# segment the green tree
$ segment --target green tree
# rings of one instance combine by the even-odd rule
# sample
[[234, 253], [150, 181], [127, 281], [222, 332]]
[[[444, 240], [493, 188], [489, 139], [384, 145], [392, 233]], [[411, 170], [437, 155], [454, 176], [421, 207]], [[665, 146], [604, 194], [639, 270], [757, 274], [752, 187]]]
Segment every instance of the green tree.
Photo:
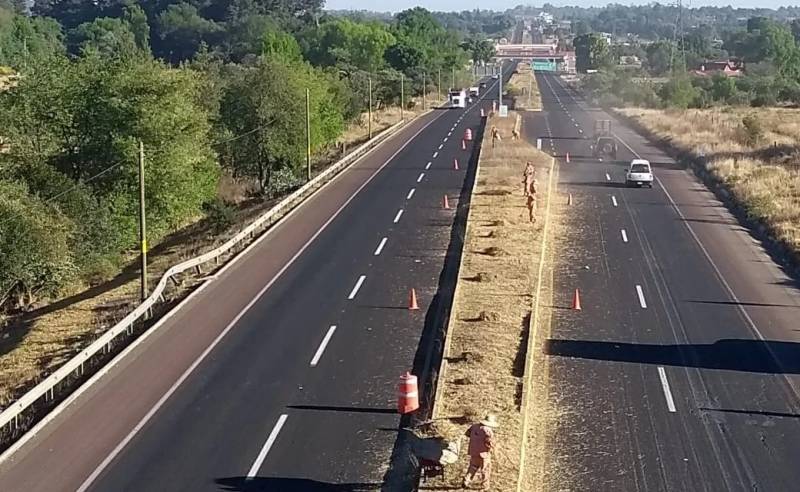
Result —
[[130, 4], [125, 7], [123, 18], [127, 23], [130, 30], [134, 35], [136, 44], [139, 50], [144, 53], [150, 53], [150, 25], [145, 11], [140, 5], [134, 4]]
[[136, 41], [136, 37], [129, 27], [127, 22], [118, 18], [97, 18], [90, 22], [82, 24], [70, 33], [71, 44], [74, 44], [75, 51], [82, 52], [93, 51], [105, 56], [130, 56], [136, 53], [139, 49]]
[[671, 79], [660, 88], [659, 95], [664, 103], [669, 107], [682, 108], [684, 109], [692, 106], [699, 93], [693, 86], [689, 78], [685, 77], [675, 77]]
[[173, 4], [157, 16], [158, 42], [153, 44], [154, 51], [157, 55], [165, 58], [173, 62], [178, 62], [192, 58], [198, 50], [201, 43], [216, 44], [219, 34], [223, 31], [222, 27], [213, 21], [203, 18], [196, 7], [188, 3]]
[[291, 35], [273, 26], [264, 33], [263, 38], [263, 45], [262, 53], [265, 58], [274, 61], [284, 63], [290, 63], [299, 62], [302, 58], [301, 49], [295, 38]]
[[309, 89], [311, 94], [312, 136], [312, 149], [318, 149], [338, 136], [343, 127], [342, 110], [344, 102], [336, 95], [341, 91], [333, 85], [330, 77], [303, 63], [287, 63], [268, 58], [255, 67], [244, 69], [231, 84], [223, 98], [222, 107], [222, 120], [231, 135], [240, 135], [235, 144], [226, 149], [226, 158], [235, 174], [252, 178], [257, 182], [262, 193], [269, 196], [281, 191], [286, 182], [294, 184], [301, 178], [306, 149], [305, 128], [305, 88]]
[[608, 44], [602, 36], [596, 33], [591, 33], [576, 37], [573, 43], [575, 47], [576, 57], [576, 69], [580, 72], [585, 72], [588, 70], [597, 70], [611, 65], [612, 61]]
[[387, 48], [395, 42], [395, 38], [384, 25], [373, 22], [358, 23], [347, 19], [334, 19], [323, 23], [319, 28], [309, 29], [305, 37], [307, 42], [306, 53], [309, 60], [316, 65], [323, 66], [335, 66], [350, 67], [371, 72], [375, 72], [385, 64], [384, 54]]
[[712, 98], [716, 101], [727, 102], [732, 99], [736, 92], [736, 86], [735, 82], [732, 78], [728, 77], [721, 73], [717, 73], [712, 78], [710, 92]]
[[22, 183], [5, 180], [0, 180], [0, 306], [5, 305], [10, 301], [22, 307], [29, 305], [37, 300], [38, 296], [56, 294], [65, 280], [72, 277], [75, 272], [68, 247], [68, 239], [71, 228], [69, 220], [45, 205], [28, 191], [27, 187]]

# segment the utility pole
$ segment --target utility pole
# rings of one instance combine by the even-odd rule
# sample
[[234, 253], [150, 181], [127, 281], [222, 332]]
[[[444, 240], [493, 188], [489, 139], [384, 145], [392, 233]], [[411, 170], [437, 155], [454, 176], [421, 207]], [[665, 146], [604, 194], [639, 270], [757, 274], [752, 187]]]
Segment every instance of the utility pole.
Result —
[[455, 65], [453, 68], [452, 66], [452, 86], [455, 90], [456, 86], [455, 69]]
[[308, 87], [306, 90], [306, 140], [307, 146], [306, 153], [307, 175], [307, 180], [310, 181], [312, 176], [311, 163], [311, 133], [310, 110], [310, 91]]
[[439, 66], [438, 71], [437, 88], [438, 98], [441, 98], [442, 93], [441, 90], [441, 66], [440, 68]]
[[372, 133], [372, 87], [371, 74], [368, 78], [369, 105], [368, 114], [368, 139], [372, 139], [373, 134]]
[[404, 118], [404, 75], [402, 72], [400, 75], [400, 109], [401, 121], [405, 121]]
[[140, 233], [141, 261], [141, 300], [143, 301], [147, 298], [148, 294], [147, 263], [146, 219], [145, 210], [145, 186], [144, 163], [144, 148], [143, 143], [140, 139], [139, 144], [139, 205]]
[[422, 95], [423, 99], [422, 102], [422, 106], [423, 112], [426, 108], [426, 74], [427, 73], [423, 72], [423, 76], [422, 80], [423, 80]]
[[502, 79], [503, 75], [502, 66], [502, 60], [499, 65], [499, 71], [498, 69], [499, 74], [498, 81], [498, 92], [499, 90], [498, 97], [499, 100], [498, 105], [498, 111], [500, 110], [500, 106], [504, 105], [503, 104], [503, 92], [502, 87], [503, 83]]

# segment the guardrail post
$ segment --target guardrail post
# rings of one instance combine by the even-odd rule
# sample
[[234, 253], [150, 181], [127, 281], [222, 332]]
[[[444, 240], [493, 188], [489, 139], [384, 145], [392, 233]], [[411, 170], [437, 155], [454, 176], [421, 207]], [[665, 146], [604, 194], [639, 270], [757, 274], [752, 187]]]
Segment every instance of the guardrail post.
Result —
[[195, 268], [197, 276], [202, 274], [202, 270], [200, 265], [198, 265]]

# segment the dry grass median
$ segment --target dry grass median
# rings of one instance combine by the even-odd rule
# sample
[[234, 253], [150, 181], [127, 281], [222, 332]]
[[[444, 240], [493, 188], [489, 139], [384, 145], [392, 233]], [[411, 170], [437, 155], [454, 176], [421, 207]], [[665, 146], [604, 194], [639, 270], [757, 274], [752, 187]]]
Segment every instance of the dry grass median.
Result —
[[528, 66], [527, 70], [524, 66], [519, 66], [507, 84], [508, 95], [513, 99], [513, 108], [518, 111], [531, 110], [538, 111], [542, 109], [540, 91], [537, 82], [533, 73]]
[[668, 111], [637, 109], [618, 110], [637, 122], [658, 138], [667, 141], [679, 150], [696, 156], [706, 155], [706, 169], [725, 186], [733, 198], [746, 212], [749, 218], [766, 226], [777, 241], [785, 245], [795, 256], [795, 260], [800, 259], [800, 130], [800, 110], [784, 108], [728, 108], [704, 110]]
[[[440, 376], [434, 419], [435, 429], [449, 439], [458, 439], [468, 424], [488, 413], [497, 413], [501, 425], [496, 432], [497, 446], [494, 456], [491, 490], [506, 492], [516, 490], [522, 434], [521, 398], [528, 337], [541, 248], [552, 159], [524, 140], [512, 140], [511, 135], [517, 121], [515, 112], [511, 112], [508, 118], [491, 118], [487, 124], [467, 225], [463, 256], [449, 327], [443, 372]], [[530, 223], [521, 181], [526, 161], [532, 161], [537, 169], [538, 204], [535, 223]], [[449, 469], [446, 478], [429, 481], [421, 490], [431, 490], [440, 487], [459, 487], [467, 462], [463, 452], [461, 461]], [[496, 125], [503, 138], [493, 149], [490, 128]]]

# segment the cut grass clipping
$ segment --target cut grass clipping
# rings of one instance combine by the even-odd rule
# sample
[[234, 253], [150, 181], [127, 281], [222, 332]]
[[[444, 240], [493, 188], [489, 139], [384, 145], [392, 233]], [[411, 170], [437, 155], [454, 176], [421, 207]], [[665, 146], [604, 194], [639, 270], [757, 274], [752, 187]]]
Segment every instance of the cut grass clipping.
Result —
[[[508, 118], [492, 118], [488, 121], [481, 153], [477, 180], [470, 208], [461, 270], [449, 326], [449, 350], [446, 355], [446, 366], [434, 415], [435, 430], [447, 439], [458, 440], [468, 425], [489, 413], [497, 414], [500, 424], [496, 434], [491, 491], [515, 491], [521, 442], [520, 399], [530, 315], [540, 244], [547, 181], [551, 158], [523, 140], [511, 140], [518, 114], [510, 112]], [[530, 160], [537, 166], [538, 204], [536, 224], [530, 224], [521, 181], [525, 163]], [[446, 477], [429, 480], [420, 490], [430, 490], [445, 487], [459, 487], [467, 465], [466, 442], [462, 442], [461, 460], [447, 469]], [[492, 149], [490, 128], [495, 125], [503, 140]]]

